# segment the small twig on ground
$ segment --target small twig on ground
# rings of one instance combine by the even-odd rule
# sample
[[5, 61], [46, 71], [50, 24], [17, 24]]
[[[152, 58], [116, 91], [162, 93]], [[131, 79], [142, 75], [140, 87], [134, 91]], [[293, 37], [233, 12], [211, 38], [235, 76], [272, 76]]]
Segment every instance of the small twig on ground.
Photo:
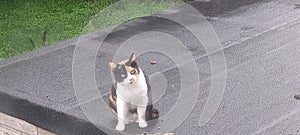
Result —
[[47, 36], [46, 38], [47, 33], [46, 28], [43, 34], [42, 40], [43, 44], [43, 46], [46, 46], [46, 40]]
[[46, 44], [46, 36], [47, 32], [45, 28], [42, 38], [43, 46], [47, 45]]
[[147, 132], [145, 132], [141, 134], [137, 134], [140, 135], [176, 135], [173, 133], [159, 133], [151, 134]]
[[31, 50], [33, 50], [35, 48], [35, 44], [33, 40], [30, 38], [29, 39], [29, 40], [32, 46]]

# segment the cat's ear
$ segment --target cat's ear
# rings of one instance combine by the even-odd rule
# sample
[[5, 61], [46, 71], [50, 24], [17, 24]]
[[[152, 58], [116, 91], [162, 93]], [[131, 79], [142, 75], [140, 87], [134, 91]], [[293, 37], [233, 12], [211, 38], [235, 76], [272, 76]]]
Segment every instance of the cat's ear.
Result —
[[115, 63], [111, 62], [108, 63], [108, 64], [111, 69], [113, 69], [117, 67], [117, 65]]
[[135, 55], [136, 54], [132, 53], [129, 59], [129, 63], [131, 63], [135, 61], [136, 59]]

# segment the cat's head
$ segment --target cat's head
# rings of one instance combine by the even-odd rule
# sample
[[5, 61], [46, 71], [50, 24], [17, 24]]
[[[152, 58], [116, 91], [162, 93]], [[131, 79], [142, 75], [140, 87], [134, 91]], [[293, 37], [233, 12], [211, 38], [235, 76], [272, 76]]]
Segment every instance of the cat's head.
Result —
[[113, 75], [114, 79], [116, 82], [117, 83], [128, 84], [132, 84], [136, 82], [137, 81], [137, 77], [139, 74], [139, 69], [135, 60], [135, 55], [133, 52], [131, 55], [128, 59], [116, 64], [117, 63], [109, 62], [109, 67], [111, 68]]

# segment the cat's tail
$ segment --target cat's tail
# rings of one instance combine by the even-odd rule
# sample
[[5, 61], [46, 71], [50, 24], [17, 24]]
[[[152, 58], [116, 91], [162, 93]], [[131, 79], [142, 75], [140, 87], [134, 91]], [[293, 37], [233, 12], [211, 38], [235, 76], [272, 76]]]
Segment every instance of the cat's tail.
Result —
[[117, 97], [116, 96], [111, 94], [109, 100], [109, 105], [112, 112], [116, 117], [117, 115], [117, 110], [116, 99]]
[[146, 121], [155, 120], [153, 119], [158, 119], [159, 117], [159, 113], [157, 109], [153, 108], [153, 107], [152, 103], [151, 105], [148, 105], [146, 111]]

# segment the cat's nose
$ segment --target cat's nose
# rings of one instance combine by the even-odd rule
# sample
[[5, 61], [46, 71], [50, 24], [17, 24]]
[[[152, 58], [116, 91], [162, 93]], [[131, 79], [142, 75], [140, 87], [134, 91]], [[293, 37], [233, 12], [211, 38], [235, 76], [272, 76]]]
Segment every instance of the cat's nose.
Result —
[[130, 78], [132, 79], [129, 79], [131, 85], [132, 83], [133, 85], [134, 79], [135, 78]]

